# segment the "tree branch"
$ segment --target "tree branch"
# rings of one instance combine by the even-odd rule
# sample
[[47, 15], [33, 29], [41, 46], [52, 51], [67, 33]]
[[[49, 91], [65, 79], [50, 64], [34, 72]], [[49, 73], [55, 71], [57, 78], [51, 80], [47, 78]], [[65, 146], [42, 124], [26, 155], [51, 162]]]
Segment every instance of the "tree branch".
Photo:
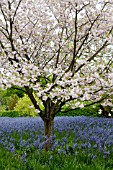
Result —
[[37, 102], [33, 94], [27, 85], [26, 87], [25, 85], [26, 92], [33, 104], [36, 110], [37, 109], [41, 112], [38, 113], [43, 120], [44, 120], [44, 113], [43, 115], [42, 111], [37, 103]]

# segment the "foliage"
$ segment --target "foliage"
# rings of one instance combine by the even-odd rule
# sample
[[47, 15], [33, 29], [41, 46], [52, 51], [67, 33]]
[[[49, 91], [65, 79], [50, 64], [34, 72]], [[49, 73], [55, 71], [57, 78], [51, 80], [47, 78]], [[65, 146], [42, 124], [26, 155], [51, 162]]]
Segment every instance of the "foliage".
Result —
[[12, 111], [8, 110], [10, 111], [0, 111], [0, 116], [3, 117], [19, 117], [20, 113], [18, 111], [10, 110]]
[[8, 90], [4, 90], [0, 89], [0, 105], [2, 106], [3, 105], [7, 105], [7, 101], [6, 92]]
[[101, 170], [112, 170], [113, 165], [112, 160], [112, 158], [106, 159], [103, 160], [101, 157], [95, 160], [90, 160], [90, 158], [88, 162], [87, 158], [83, 154], [82, 157], [77, 156], [75, 160], [75, 156], [71, 155], [70, 156], [62, 154], [53, 154], [50, 152], [45, 154], [44, 152], [40, 153], [40, 156], [36, 151], [29, 156], [28, 157], [26, 162], [21, 161], [19, 158], [19, 156], [14, 156], [9, 152], [2, 148], [0, 148], [0, 169], [3, 170], [7, 170], [11, 169], [18, 170], [16, 169], [23, 170], [31, 170], [29, 169], [36, 170], [38, 169], [43, 170], [75, 170], [73, 169], [80, 170], [96, 170], [94, 169]]
[[112, 138], [113, 134], [113, 119], [101, 118], [96, 118], [82, 116], [77, 117], [69, 117], [71, 118], [63, 117], [59, 117], [55, 119], [55, 134], [52, 138], [53, 144], [53, 148], [47, 154], [43, 149], [43, 143], [45, 139], [43, 136], [43, 121], [39, 118], [1, 118], [0, 121], [0, 169], [8, 170], [9, 169], [15, 169], [26, 170], [30, 169], [34, 170], [38, 169], [43, 170], [75, 170], [73, 169], [82, 170], [91, 170], [89, 169], [96, 170], [94, 169], [103, 170], [112, 170], [113, 166], [112, 158], [113, 156], [112, 147], [113, 149], [113, 142]]
[[[19, 112], [19, 116], [32, 116], [33, 117], [38, 116], [38, 115], [31, 101], [27, 95], [25, 93], [24, 97], [20, 98], [17, 103], [14, 109], [14, 110]], [[43, 109], [43, 106], [38, 98], [37, 97], [37, 102], [40, 103], [40, 108]]]
[[[19, 98], [19, 97], [23, 97], [24, 92], [23, 92], [20, 90], [14, 89], [14, 87], [10, 87], [12, 88], [9, 88], [5, 90], [0, 89], [0, 108], [1, 112], [3, 109], [3, 111], [8, 110], [13, 110]], [[17, 88], [16, 86], [15, 88]]]
[[35, 108], [32, 106], [32, 102], [30, 100], [27, 96], [26, 94], [25, 96], [19, 99], [14, 109], [16, 111], [18, 111], [20, 117], [21, 116], [33, 116], [33, 117], [37, 115], [35, 112]]
[[17, 157], [15, 157], [9, 152], [4, 149], [5, 148], [0, 147], [0, 169], [3, 170], [10, 170], [8, 169], [17, 170], [17, 169], [24, 170], [21, 168], [23, 168], [22, 164]]
[[24, 95], [24, 88], [20, 88], [17, 86], [12, 86], [12, 87], [7, 89], [6, 92], [6, 96], [8, 97], [16, 94], [19, 98], [23, 97]]
[[0, 105], [0, 112], [1, 112], [5, 111], [6, 107], [5, 105]]
[[82, 116], [82, 115], [86, 116], [99, 117], [103, 115], [99, 115], [98, 112], [100, 108], [99, 105], [94, 105], [96, 106], [91, 106], [82, 108], [74, 109], [76, 110], [69, 111], [67, 110], [71, 110], [71, 107], [68, 107], [64, 106], [62, 111], [64, 112], [61, 112], [57, 113], [57, 116]]
[[[83, 116], [81, 115], [87, 116], [98, 117], [102, 117], [102, 115], [98, 113], [99, 109], [95, 108], [97, 109], [87, 108], [81, 108], [76, 110], [65, 112], [61, 113], [63, 112], [58, 112], [56, 116]], [[28, 112], [26, 108], [25, 110], [27, 111], [23, 111], [24, 109], [24, 107], [22, 111], [12, 110], [11, 112], [10, 110], [8, 111], [1, 110], [0, 112], [0, 116], [5, 117], [16, 117], [25, 116], [23, 117], [29, 116], [33, 117], [34, 116], [34, 111], [33, 114], [29, 114], [29, 110]], [[37, 114], [35, 115], [36, 117], [37, 115]]]
[[18, 97], [15, 93], [14, 95], [11, 95], [8, 99], [7, 104], [8, 110], [14, 110], [15, 105], [16, 107], [16, 103], [17, 103], [19, 98]]

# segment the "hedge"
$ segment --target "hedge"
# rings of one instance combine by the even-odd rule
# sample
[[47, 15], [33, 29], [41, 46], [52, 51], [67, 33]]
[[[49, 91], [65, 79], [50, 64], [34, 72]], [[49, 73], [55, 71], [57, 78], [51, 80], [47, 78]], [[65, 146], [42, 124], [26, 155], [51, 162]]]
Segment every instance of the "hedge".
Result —
[[98, 112], [100, 108], [101, 107], [97, 106], [94, 108], [91, 106], [89, 107], [87, 107], [76, 109], [72, 111], [68, 111], [67, 108], [65, 111], [64, 109], [62, 114], [62, 112], [58, 112], [57, 115], [58, 116], [82, 116], [80, 115], [88, 116], [99, 117], [103, 115], [99, 115]]
[[[80, 115], [89, 116], [94, 116], [92, 117], [103, 116], [98, 114], [98, 110], [100, 109], [99, 106], [97, 106], [94, 108], [90, 106], [90, 107], [81, 108], [76, 110], [70, 111], [68, 111], [66, 110], [70, 108], [66, 108], [63, 110], [63, 114], [62, 112], [58, 112], [56, 116], [82, 116]], [[2, 111], [0, 112], [0, 116], [5, 117], [19, 117], [23, 115], [24, 117], [29, 116], [27, 112], [26, 114], [25, 112], [10, 110], [12, 111]]]

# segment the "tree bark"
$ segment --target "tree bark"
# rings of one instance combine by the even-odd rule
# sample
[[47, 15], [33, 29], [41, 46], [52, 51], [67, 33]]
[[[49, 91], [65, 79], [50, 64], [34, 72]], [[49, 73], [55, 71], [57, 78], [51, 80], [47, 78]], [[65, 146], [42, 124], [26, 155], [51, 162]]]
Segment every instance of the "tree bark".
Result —
[[49, 118], [51, 119], [45, 119], [44, 122], [44, 136], [46, 137], [45, 142], [45, 151], [51, 150], [50, 149], [52, 145], [51, 136], [53, 136], [54, 132], [54, 118]]

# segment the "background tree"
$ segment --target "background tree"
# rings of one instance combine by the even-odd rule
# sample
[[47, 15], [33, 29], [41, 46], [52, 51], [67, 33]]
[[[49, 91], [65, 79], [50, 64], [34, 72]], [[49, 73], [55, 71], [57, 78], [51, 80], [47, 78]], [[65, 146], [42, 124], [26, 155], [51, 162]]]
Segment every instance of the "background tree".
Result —
[[16, 86], [12, 86], [11, 88], [8, 88], [5, 90], [0, 89], [0, 111], [3, 110], [13, 110], [18, 100], [18, 99], [23, 97], [25, 92], [21, 89], [23, 88], [20, 89], [20, 88]]
[[17, 86], [11, 86], [11, 88], [8, 88], [6, 92], [7, 97], [8, 96], [15, 95], [16, 94], [19, 98], [23, 97], [25, 93], [24, 90], [25, 89], [20, 88]]
[[[70, 101], [75, 101], [73, 108], [78, 107], [85, 107], [81, 101], [90, 101], [90, 104], [103, 101], [104, 105], [111, 105], [111, 96], [113, 93], [113, 67], [110, 66], [113, 64], [112, 52], [113, 50], [112, 46], [113, 40], [112, 36], [113, 24], [113, 18], [111, 14], [113, 13], [113, 4], [112, 0], [83, 0], [39, 0], [36, 1], [32, 0], [3, 0], [0, 3], [0, 44], [1, 48], [0, 65], [1, 70], [0, 79], [0, 84], [1, 88], [8, 88], [14, 85], [24, 89], [25, 93], [29, 96], [37, 112], [44, 121], [44, 133], [49, 139], [54, 130], [54, 118], [57, 112], [61, 110], [62, 106], [67, 103], [74, 104]], [[34, 93], [42, 102], [45, 110], [41, 110], [40, 106], [37, 102]], [[46, 146], [47, 151], [50, 145], [50, 144], [48, 139]]]

